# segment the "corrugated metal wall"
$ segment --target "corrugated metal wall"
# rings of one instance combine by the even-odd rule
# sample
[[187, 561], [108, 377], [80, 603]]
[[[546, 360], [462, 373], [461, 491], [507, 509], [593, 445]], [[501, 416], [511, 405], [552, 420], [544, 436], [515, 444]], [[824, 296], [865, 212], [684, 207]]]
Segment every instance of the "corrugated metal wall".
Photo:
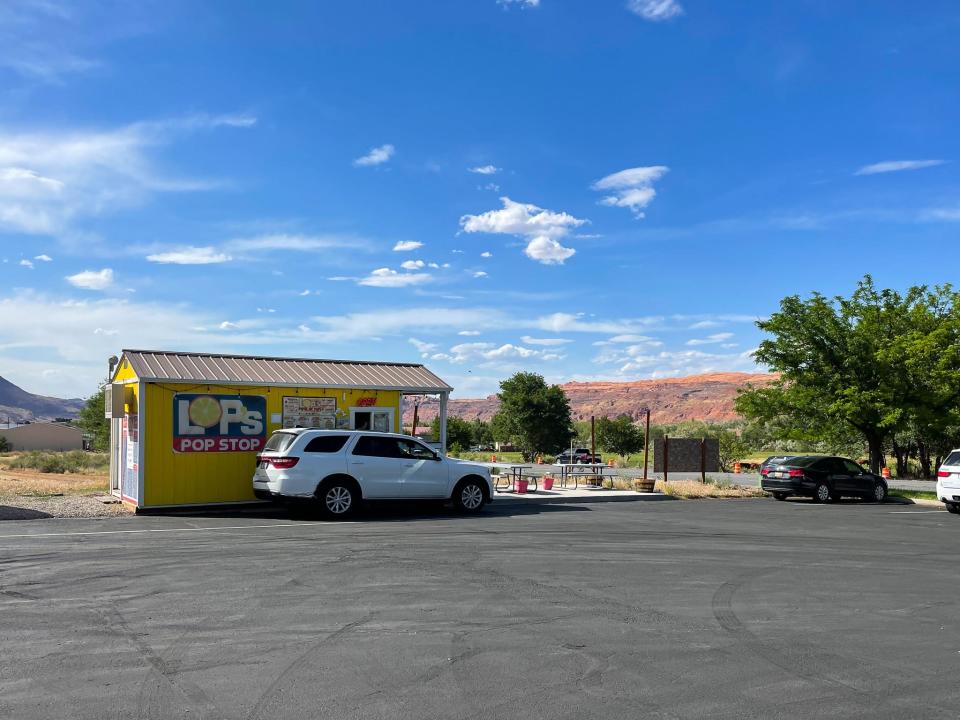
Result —
[[323, 389], [237, 385], [198, 385], [194, 384], [146, 383], [145, 401], [141, 405], [145, 414], [141, 427], [141, 442], [145, 442], [143, 467], [139, 468], [144, 475], [144, 496], [139, 503], [141, 507], [247, 501], [254, 500], [251, 481], [255, 468], [255, 452], [174, 452], [174, 396], [178, 393], [201, 393], [235, 395], [258, 395], [266, 398], [267, 418], [267, 437], [282, 424], [273, 420], [282, 415], [282, 398], [291, 396], [336, 398], [337, 408], [349, 413], [349, 408], [360, 405], [360, 398], [375, 398], [375, 407], [394, 409], [394, 432], [402, 422], [400, 415], [400, 392], [394, 391]]

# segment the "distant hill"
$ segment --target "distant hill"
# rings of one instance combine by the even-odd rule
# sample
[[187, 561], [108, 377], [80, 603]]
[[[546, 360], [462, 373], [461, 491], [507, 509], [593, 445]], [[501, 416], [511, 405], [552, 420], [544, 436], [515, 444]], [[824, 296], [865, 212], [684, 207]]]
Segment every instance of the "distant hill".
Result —
[[[574, 420], [588, 419], [591, 415], [615, 417], [625, 414], [639, 420], [644, 407], [650, 407], [652, 423], [673, 423], [689, 420], [723, 422], [739, 419], [733, 406], [738, 390], [749, 385], [763, 386], [775, 380], [778, 375], [759, 373], [715, 373], [689, 376], [627, 382], [572, 382], [561, 386], [569, 398]], [[454, 399], [449, 402], [448, 411], [451, 415], [470, 420], [479, 418], [488, 422], [498, 410], [499, 402], [495, 395], [479, 399]], [[417, 424], [429, 423], [438, 412], [438, 400], [428, 400], [421, 405]], [[412, 424], [413, 409], [409, 403], [404, 412], [404, 424]]]
[[77, 416], [84, 403], [83, 399], [63, 399], [33, 394], [26, 391], [0, 376], [0, 421], [6, 420], [16, 422], [20, 422], [40, 420], [51, 420], [55, 418], [72, 418]]

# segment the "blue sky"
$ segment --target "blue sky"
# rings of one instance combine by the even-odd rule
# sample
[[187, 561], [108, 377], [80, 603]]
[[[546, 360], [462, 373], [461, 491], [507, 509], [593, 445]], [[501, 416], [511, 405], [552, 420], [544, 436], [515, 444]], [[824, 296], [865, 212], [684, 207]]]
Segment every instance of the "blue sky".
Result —
[[755, 368], [749, 353], [762, 337], [753, 324], [790, 293], [848, 293], [866, 271], [892, 288], [954, 280], [960, 212], [958, 113], [960, 7], [952, 2], [709, 2], [705, 0], [484, 0], [345, 3], [7, 0], [0, 16], [0, 374], [34, 392], [75, 396], [92, 393], [110, 355], [125, 347], [425, 362], [467, 397], [495, 392], [499, 380], [520, 369], [535, 370], [553, 381], [642, 378]]

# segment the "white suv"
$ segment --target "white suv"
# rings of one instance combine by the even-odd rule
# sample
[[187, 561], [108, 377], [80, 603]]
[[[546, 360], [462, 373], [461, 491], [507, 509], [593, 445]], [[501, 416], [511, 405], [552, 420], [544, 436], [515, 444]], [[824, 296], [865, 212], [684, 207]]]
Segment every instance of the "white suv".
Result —
[[949, 512], [960, 514], [960, 449], [951, 451], [938, 470], [937, 476], [937, 497], [943, 502]]
[[275, 431], [259, 456], [253, 486], [255, 497], [267, 500], [307, 499], [317, 501], [322, 511], [329, 517], [346, 517], [365, 499], [442, 499], [451, 501], [460, 511], [478, 513], [494, 494], [488, 467], [444, 457], [415, 438], [397, 434], [341, 430], [289, 429]]

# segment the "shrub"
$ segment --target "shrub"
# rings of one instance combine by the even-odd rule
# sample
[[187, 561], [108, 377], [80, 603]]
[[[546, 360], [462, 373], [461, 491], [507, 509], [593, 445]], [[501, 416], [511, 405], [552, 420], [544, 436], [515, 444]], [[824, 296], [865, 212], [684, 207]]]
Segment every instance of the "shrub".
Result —
[[106, 453], [89, 453], [78, 450], [65, 452], [30, 451], [12, 459], [6, 464], [12, 469], [33, 469], [43, 473], [61, 474], [66, 473], [90, 473], [105, 472], [109, 467], [109, 460]]

